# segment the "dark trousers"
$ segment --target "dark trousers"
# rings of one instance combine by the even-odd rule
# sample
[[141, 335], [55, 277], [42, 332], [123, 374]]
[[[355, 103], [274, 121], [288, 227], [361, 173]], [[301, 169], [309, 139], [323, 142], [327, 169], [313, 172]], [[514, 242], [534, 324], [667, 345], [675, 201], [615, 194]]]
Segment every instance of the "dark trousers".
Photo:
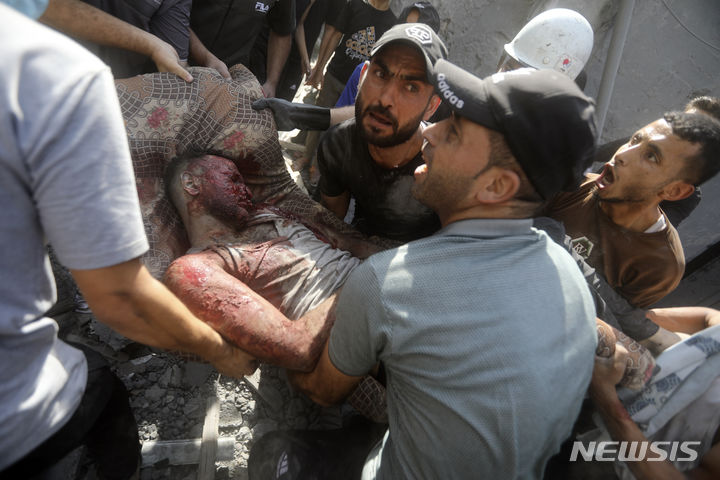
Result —
[[76, 448], [84, 444], [91, 459], [95, 462], [97, 470], [103, 479], [124, 480], [130, 478], [138, 469], [140, 457], [140, 445], [136, 422], [130, 407], [126, 388], [119, 378], [111, 371], [103, 358], [94, 351], [78, 347], [84, 351], [88, 362], [88, 379], [85, 391], [79, 406], [70, 419], [62, 428], [23, 458], [0, 473], [0, 479], [4, 480], [28, 478], [41, 472], [52, 466]]
[[253, 480], [264, 480], [268, 479], [281, 480], [353, 480], [360, 479], [366, 458], [377, 442], [383, 438], [388, 425], [375, 423], [358, 415], [352, 418], [349, 424], [340, 429], [330, 430], [297, 430], [269, 432], [253, 444], [248, 461], [248, 479]]

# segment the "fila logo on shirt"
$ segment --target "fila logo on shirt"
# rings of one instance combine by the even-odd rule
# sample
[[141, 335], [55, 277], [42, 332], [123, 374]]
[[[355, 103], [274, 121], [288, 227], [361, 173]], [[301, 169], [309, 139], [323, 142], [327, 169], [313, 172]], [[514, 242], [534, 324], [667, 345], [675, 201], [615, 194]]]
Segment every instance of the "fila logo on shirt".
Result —
[[429, 27], [422, 25], [414, 25], [405, 29], [405, 34], [409, 37], [417, 39], [421, 44], [432, 44], [432, 35]]
[[270, 5], [266, 4], [262, 2], [258, 1], [255, 5], [255, 10], [260, 13], [265, 14], [269, 11]]

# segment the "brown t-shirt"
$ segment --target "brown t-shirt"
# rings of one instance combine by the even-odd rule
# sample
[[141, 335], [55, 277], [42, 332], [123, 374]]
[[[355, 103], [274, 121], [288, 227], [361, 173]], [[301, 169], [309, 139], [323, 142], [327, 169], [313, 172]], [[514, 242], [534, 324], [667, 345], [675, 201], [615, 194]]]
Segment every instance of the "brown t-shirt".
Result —
[[634, 232], [615, 224], [601, 209], [593, 193], [596, 187], [593, 181], [588, 181], [576, 192], [559, 194], [552, 202], [546, 211], [549, 216], [564, 223], [567, 234], [571, 237], [573, 249], [593, 267], [604, 276], [607, 282], [635, 306], [645, 308], [659, 300], [676, 288], [684, 272], [685, 261], [681, 243], [677, 231], [666, 218], [666, 228], [659, 232], [649, 233]]

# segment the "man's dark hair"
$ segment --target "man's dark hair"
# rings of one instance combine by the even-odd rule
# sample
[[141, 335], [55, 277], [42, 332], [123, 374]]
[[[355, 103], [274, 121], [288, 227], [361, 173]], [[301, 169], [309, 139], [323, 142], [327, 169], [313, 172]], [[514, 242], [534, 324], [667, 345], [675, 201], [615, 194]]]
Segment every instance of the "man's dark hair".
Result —
[[544, 202], [542, 198], [536, 190], [520, 165], [513, 155], [511, 150], [502, 133], [490, 130], [489, 134], [490, 148], [488, 162], [484, 170], [488, 169], [494, 166], [510, 170], [516, 173], [520, 179], [520, 186], [518, 191], [515, 196], [516, 199], [528, 202], [537, 203], [540, 210]]
[[400, 22], [406, 22], [408, 17], [413, 9], [417, 10], [419, 15], [417, 22], [425, 24], [432, 28], [435, 33], [438, 33], [440, 26], [440, 18], [437, 11], [433, 5], [426, 1], [419, 1], [407, 6], [398, 17]]
[[694, 109], [711, 116], [720, 122], [720, 98], [707, 96], [699, 96], [701, 97], [696, 97], [689, 101], [685, 107], [685, 110]]
[[686, 165], [683, 174], [683, 180], [697, 186], [711, 178], [720, 171], [720, 123], [709, 115], [701, 113], [669, 112], [664, 115], [664, 119], [670, 126], [673, 134], [688, 142], [699, 144], [700, 150], [697, 154], [685, 159]]

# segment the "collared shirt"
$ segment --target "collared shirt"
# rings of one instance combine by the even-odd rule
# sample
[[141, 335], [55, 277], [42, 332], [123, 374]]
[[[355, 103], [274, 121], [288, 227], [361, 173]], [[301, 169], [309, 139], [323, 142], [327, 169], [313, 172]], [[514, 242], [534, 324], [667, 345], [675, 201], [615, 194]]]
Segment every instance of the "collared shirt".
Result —
[[587, 285], [570, 255], [541, 231], [532, 228], [532, 219], [474, 219], [454, 222], [432, 236], [374, 255], [353, 271], [339, 296], [336, 321], [329, 340], [329, 356], [334, 366], [347, 375], [364, 375], [379, 361], [386, 370], [389, 432], [376, 478], [541, 478], [545, 463], [570, 432], [590, 380], [596, 342], [593, 304]]

